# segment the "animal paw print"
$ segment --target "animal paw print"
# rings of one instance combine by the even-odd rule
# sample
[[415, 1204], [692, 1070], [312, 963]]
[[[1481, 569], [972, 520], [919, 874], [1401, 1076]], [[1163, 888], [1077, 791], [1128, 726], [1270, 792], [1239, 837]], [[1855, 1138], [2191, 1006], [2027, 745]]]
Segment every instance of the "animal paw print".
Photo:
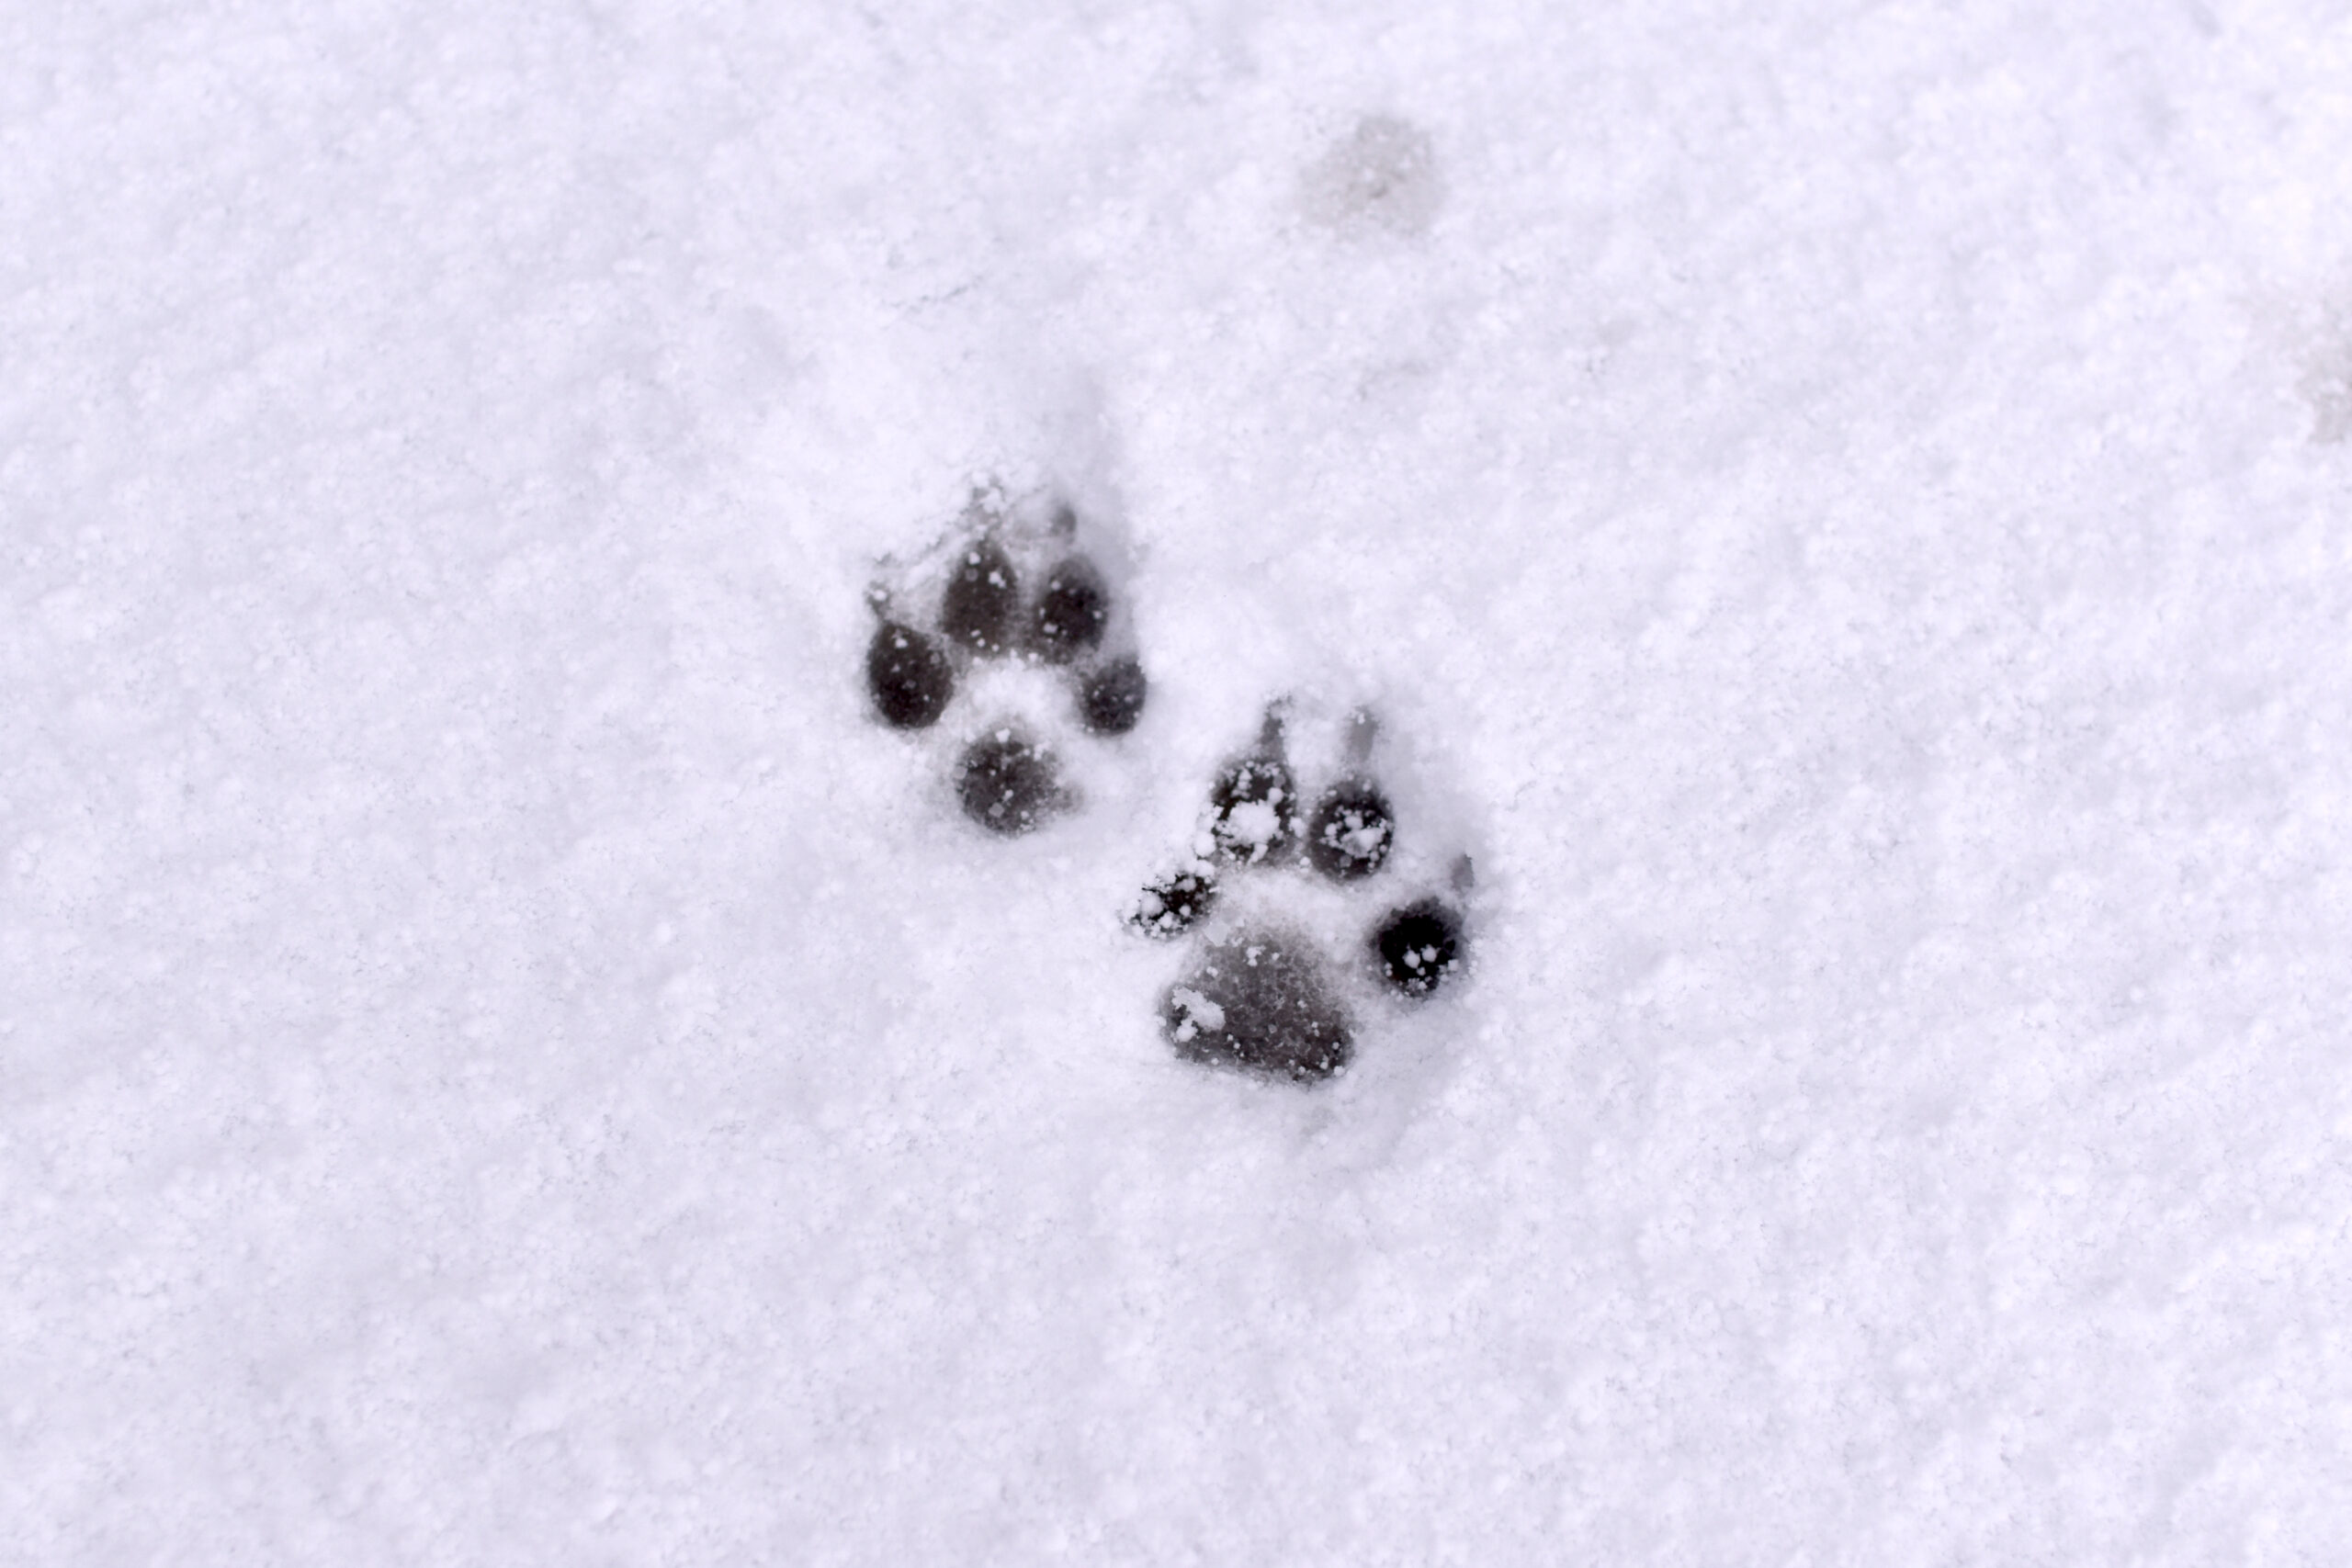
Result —
[[1057, 717], [1033, 722], [1019, 715], [1037, 707], [1035, 685], [1042, 675], [1068, 685], [1067, 711], [1082, 733], [1105, 738], [1124, 735], [1138, 724], [1148, 695], [1148, 682], [1127, 638], [1116, 598], [1074, 509], [1056, 502], [1041, 520], [1007, 507], [996, 491], [983, 491], [944, 547], [900, 573], [898, 587], [877, 584], [868, 595], [879, 621], [868, 647], [865, 671], [874, 715], [887, 726], [911, 733], [933, 730], [967, 693], [964, 738], [947, 771], [964, 816], [991, 834], [1013, 838], [1041, 828], [1080, 804], [1046, 731], [1061, 727]]
[[[1159, 1008], [1163, 1031], [1181, 1056], [1308, 1084], [1343, 1073], [1353, 1056], [1361, 1013], [1373, 1008], [1413, 1006], [1430, 998], [1460, 971], [1468, 952], [1461, 902], [1472, 887], [1470, 861], [1459, 855], [1447, 870], [1445, 894], [1430, 891], [1432, 867], [1418, 854], [1399, 854], [1396, 814], [1373, 764], [1378, 727], [1362, 709], [1340, 720], [1327, 783], [1310, 797], [1300, 789], [1292, 760], [1295, 716], [1287, 703], [1270, 706], [1254, 744], [1219, 770], [1189, 856], [1145, 888], [1127, 915], [1134, 930], [1159, 940], [1189, 939], [1196, 945]], [[1370, 897], [1375, 887], [1398, 884], [1414, 891], [1395, 902]]]

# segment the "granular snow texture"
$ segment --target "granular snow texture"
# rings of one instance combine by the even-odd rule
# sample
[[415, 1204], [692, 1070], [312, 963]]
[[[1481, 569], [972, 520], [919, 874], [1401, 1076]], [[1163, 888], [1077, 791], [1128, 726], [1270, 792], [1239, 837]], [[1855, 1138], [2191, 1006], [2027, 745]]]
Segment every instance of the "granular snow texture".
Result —
[[[0, 20], [0, 1559], [41, 1563], [2314, 1563], [2352, 1562], [2352, 20], [2335, 0], [1155, 4], [125, 6], [16, 0]], [[1277, 695], [1379, 711], [1398, 855], [1474, 857], [1473, 961], [1438, 997], [1361, 1016], [1348, 1072], [1307, 1089], [1183, 1060], [1156, 1010], [1186, 956], [1121, 921]], [[876, 723], [864, 684], [876, 564], [916, 559], [986, 481], [1068, 497], [1127, 544], [1103, 565], [1151, 693], [1133, 730], [1059, 745], [1071, 808], [1013, 838], [964, 818], [946, 733]], [[1061, 672], [1007, 670], [1016, 706]]]

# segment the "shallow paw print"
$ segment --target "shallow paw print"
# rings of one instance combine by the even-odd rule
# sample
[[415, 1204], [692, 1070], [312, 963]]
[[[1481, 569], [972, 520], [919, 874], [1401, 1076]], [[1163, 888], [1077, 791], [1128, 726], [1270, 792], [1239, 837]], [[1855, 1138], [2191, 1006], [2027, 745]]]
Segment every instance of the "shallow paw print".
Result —
[[1118, 599], [1097, 558], [1102, 547], [1069, 504], [1024, 511], [984, 491], [946, 540], [870, 591], [877, 624], [867, 649], [865, 674], [872, 714], [883, 726], [931, 738], [936, 728], [954, 736], [953, 754], [942, 762], [957, 806], [973, 824], [993, 835], [1018, 838], [1080, 807], [1083, 795], [1069, 779], [1057, 737], [1111, 738], [1132, 731], [1144, 714], [1149, 688], [1141, 662], [1126, 643]]
[[1270, 706], [1255, 741], [1219, 769], [1189, 852], [1141, 891], [1127, 916], [1139, 934], [1187, 944], [1182, 972], [1162, 997], [1159, 1021], [1170, 1044], [1184, 1058], [1306, 1084], [1343, 1073], [1354, 1056], [1362, 1019], [1385, 1009], [1417, 1006], [1447, 987], [1467, 958], [1464, 902], [1471, 886], [1468, 857], [1454, 856], [1443, 876], [1444, 893], [1430, 892], [1437, 863], [1418, 851], [1400, 855], [1396, 812], [1374, 767], [1376, 724], [1360, 709], [1337, 725], [1326, 784], [1309, 798], [1298, 787], [1288, 704]]

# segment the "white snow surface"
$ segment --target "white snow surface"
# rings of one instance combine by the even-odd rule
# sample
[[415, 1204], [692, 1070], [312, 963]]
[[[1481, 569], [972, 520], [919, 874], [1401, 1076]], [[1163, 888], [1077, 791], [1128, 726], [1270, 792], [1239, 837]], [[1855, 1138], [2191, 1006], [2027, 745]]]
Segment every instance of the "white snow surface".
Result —
[[[575, 6], [14, 3], [0, 30], [0, 1559], [47, 1563], [2320, 1563], [2352, 1562], [2352, 19], [2338, 0], [1595, 0]], [[1178, 1061], [1155, 1010], [1182, 958], [1118, 916], [1191, 831], [1206, 781], [1280, 692], [1378, 707], [1385, 755], [1452, 813], [1399, 807], [1399, 852], [1476, 855], [1476, 968], [1452, 994], [1367, 1020], [1353, 1071], [1309, 1091]], [[989, 839], [957, 815], [937, 746], [873, 723], [859, 677], [876, 563], [925, 548], [987, 479], [1069, 493], [1129, 545], [1112, 567], [1155, 688], [1140, 728], [1072, 747], [1086, 808], [1026, 839]]]

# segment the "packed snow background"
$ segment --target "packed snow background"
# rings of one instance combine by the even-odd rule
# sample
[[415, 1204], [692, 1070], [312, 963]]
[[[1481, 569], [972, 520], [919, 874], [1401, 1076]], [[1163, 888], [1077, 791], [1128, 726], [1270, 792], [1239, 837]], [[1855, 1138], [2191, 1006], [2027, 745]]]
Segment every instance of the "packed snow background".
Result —
[[[0, 1557], [40, 1562], [2332, 1563], [2352, 1561], [2352, 17], [2334, 0], [1636, 3], [468, 6], [15, 3], [0, 18]], [[1154, 1016], [1171, 957], [1117, 921], [1271, 694], [1377, 703], [1400, 771], [1453, 807], [1399, 820], [1400, 841], [1476, 855], [1476, 971], [1455, 994], [1367, 1028], [1351, 1074], [1308, 1092], [1177, 1062]], [[1116, 566], [1155, 689], [1143, 726], [1085, 758], [1086, 811], [1011, 843], [960, 819], [935, 752], [870, 721], [859, 676], [876, 562], [924, 547], [984, 478], [1072, 492], [1129, 545]]]

